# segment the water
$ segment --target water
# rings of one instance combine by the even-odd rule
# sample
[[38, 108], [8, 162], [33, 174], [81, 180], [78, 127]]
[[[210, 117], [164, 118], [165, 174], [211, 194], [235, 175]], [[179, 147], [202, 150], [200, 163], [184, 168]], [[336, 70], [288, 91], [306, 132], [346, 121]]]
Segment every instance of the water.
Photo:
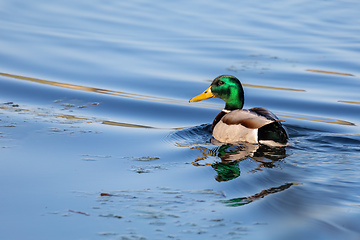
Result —
[[[0, 234], [2, 239], [281, 239], [360, 239], [359, 176], [360, 126], [359, 63], [359, 3], [355, 1], [327, 1], [247, 2], [185, 1], [181, 3], [165, 1], [150, 2], [142, 1], [121, 2], [115, 1], [48, 1], [37, 0], [28, 3], [23, 1], [1, 1], [0, 76], [0, 190], [1, 221]], [[268, 108], [284, 120], [290, 135], [291, 145], [281, 152], [245, 146], [241, 149], [210, 144], [208, 126], [223, 106], [222, 100], [213, 99], [191, 105], [187, 101], [208, 87], [212, 79], [221, 74], [233, 74], [243, 82], [245, 91], [245, 108], [260, 106]]]

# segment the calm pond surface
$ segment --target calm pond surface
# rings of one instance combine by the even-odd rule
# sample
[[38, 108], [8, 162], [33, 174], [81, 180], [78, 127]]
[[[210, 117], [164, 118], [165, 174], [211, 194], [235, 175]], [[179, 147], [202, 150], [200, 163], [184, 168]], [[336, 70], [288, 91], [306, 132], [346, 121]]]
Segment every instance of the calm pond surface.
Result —
[[[0, 1], [0, 235], [3, 239], [360, 239], [360, 17], [360, 1], [309, 1], [305, 0], [273, 1], [134, 1], [97, 0], [85, 1], [25, 1]], [[291, 139], [291, 145], [281, 150], [257, 149], [253, 146], [217, 146], [210, 143], [209, 125], [224, 105], [221, 100], [215, 99], [189, 104], [188, 100], [206, 89], [214, 78], [222, 74], [231, 74], [243, 81], [245, 93], [245, 108], [260, 106], [268, 108], [284, 120]]]

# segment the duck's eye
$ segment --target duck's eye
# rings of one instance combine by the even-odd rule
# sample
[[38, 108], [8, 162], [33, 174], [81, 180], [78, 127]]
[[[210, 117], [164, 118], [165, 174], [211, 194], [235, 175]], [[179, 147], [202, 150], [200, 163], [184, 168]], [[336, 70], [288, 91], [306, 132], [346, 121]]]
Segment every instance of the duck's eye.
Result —
[[219, 86], [225, 84], [225, 82], [223, 81], [219, 81], [218, 84]]

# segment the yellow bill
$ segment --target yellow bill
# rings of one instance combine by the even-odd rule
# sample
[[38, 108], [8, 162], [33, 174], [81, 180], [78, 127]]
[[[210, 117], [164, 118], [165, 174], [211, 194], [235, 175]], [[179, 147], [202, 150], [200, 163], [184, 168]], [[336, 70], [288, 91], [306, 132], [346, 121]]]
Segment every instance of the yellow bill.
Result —
[[189, 102], [196, 102], [204, 100], [210, 98], [215, 97], [212, 92], [211, 89], [211, 85], [210, 87], [206, 89], [203, 93], [199, 95], [194, 97], [195, 98], [190, 99]]

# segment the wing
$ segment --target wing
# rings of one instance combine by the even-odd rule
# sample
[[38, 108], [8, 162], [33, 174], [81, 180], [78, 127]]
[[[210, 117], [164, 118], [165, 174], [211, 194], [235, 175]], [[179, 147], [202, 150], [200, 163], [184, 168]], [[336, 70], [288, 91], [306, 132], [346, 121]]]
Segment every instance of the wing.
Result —
[[[270, 119], [251, 110], [235, 110], [223, 116], [221, 120], [224, 124], [229, 125], [241, 125], [246, 128], [253, 129], [258, 129], [264, 126], [277, 120], [276, 116], [275, 118], [276, 119]], [[275, 116], [275, 115], [265, 109], [262, 110], [265, 110], [274, 116]]]
[[248, 110], [253, 113], [266, 118], [267, 119], [276, 121], [278, 120], [277, 116], [267, 109], [260, 107], [255, 107]]

